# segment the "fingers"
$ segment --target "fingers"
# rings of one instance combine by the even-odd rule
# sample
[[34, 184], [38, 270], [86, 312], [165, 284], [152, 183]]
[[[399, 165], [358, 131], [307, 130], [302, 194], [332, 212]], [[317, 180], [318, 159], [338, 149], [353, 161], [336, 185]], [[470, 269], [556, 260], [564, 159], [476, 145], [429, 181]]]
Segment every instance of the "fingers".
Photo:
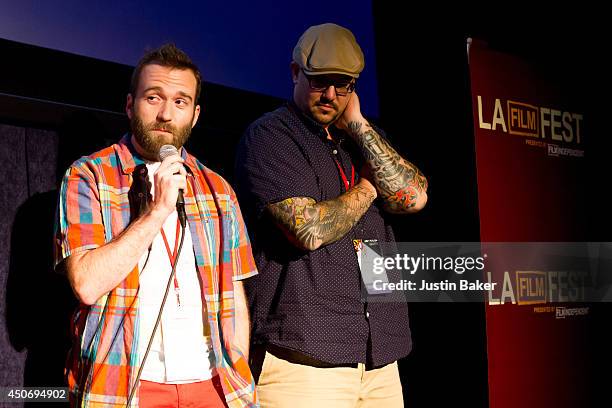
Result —
[[154, 178], [155, 186], [155, 190], [154, 203], [169, 212], [173, 211], [175, 207], [179, 189], [187, 191], [187, 183], [186, 179], [187, 173], [183, 163], [183, 159], [178, 155], [173, 155], [163, 160], [155, 174]]
[[378, 193], [375, 186], [372, 181], [371, 181], [364, 177], [361, 177], [357, 185], [361, 186], [365, 188], [372, 194], [375, 199], [378, 195]]
[[185, 172], [183, 168], [183, 173], [185, 173], [185, 174], [174, 174], [170, 177], [172, 177], [171, 187], [173, 188], [185, 190], [187, 187], [186, 176]]
[[174, 173], [178, 172], [178, 166], [182, 166], [184, 162], [180, 155], [171, 155], [162, 161], [158, 171], [164, 171], [168, 168], [171, 167], [175, 169]]
[[169, 175], [180, 175], [184, 177], [187, 175], [184, 165], [184, 160], [178, 155], [173, 155], [168, 157], [162, 161], [160, 166], [156, 173], [156, 176], [165, 177]]
[[184, 165], [180, 162], [176, 162], [178, 163], [173, 163], [171, 164], [167, 167], [162, 170], [161, 168], [157, 171], [162, 173], [163, 174], [177, 175], [179, 174], [183, 176], [187, 175]]

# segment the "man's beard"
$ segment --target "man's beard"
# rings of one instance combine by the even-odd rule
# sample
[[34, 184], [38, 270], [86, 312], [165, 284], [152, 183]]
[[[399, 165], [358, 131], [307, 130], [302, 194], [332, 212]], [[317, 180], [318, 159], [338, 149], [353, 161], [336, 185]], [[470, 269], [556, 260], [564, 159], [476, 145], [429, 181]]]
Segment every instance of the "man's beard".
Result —
[[[191, 133], [191, 128], [190, 123], [181, 128], [177, 128], [173, 125], [161, 123], [156, 121], [146, 125], [140, 118], [134, 115], [130, 121], [131, 131], [142, 150], [144, 158], [152, 161], [158, 161], [160, 148], [164, 145], [169, 144], [174, 145], [178, 150], [186, 143]], [[153, 133], [153, 129], [171, 132], [173, 140], [169, 140]]]
[[[330, 101], [322, 99], [316, 103], [311, 109], [311, 115], [314, 120], [323, 126], [327, 126], [332, 124], [337, 121], [343, 112], [339, 110], [338, 103], [334, 101]], [[325, 115], [319, 111], [317, 105], [322, 104], [329, 104], [335, 109], [335, 113], [331, 114], [331, 117], [329, 114]]]

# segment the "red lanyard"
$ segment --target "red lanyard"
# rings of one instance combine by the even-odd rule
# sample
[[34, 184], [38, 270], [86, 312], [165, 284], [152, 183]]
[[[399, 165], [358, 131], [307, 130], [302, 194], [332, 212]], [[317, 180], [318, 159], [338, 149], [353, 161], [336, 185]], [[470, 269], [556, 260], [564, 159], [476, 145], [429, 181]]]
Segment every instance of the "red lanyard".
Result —
[[347, 190], [354, 185], [355, 181], [355, 170], [353, 165], [351, 162], [351, 179], [350, 184], [345, 173], [339, 161], [334, 157], [334, 161], [335, 161], [345, 186], [345, 191], [349, 191]]
[[[163, 228], [162, 226], [161, 232], [170, 262], [172, 268], [176, 267], [175, 266], [177, 254], [178, 245], [180, 229], [180, 223], [177, 217], [176, 230], [176, 234], [174, 244], [174, 248], [173, 252], [170, 252], [170, 248]], [[175, 271], [174, 280], [174, 286], [177, 299], [178, 306], [180, 306], [180, 297], [179, 286], [178, 282]]]

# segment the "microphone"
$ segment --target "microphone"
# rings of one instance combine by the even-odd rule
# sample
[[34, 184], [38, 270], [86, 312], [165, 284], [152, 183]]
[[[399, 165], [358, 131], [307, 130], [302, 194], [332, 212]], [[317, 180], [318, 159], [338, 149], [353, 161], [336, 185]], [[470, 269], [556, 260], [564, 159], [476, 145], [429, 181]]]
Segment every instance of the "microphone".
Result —
[[[178, 194], [176, 205], [177, 212], [180, 223], [183, 230], [186, 226], [186, 216], [184, 198], [182, 189], [179, 189]], [[175, 146], [166, 144], [161, 147], [159, 153], [159, 158], [161, 162], [166, 158], [175, 155], [179, 154], [177, 149]]]

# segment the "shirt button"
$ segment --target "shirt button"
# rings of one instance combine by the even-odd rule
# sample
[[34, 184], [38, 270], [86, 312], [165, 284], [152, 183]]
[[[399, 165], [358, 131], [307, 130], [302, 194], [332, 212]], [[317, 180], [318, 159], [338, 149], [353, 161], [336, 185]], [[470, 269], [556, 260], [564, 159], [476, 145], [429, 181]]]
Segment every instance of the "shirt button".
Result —
[[368, 312], [366, 312], [366, 317], [369, 318], [370, 317], [370, 313]]
[[339, 154], [337, 153], [339, 152], [335, 149], [331, 152], [335, 155]]

